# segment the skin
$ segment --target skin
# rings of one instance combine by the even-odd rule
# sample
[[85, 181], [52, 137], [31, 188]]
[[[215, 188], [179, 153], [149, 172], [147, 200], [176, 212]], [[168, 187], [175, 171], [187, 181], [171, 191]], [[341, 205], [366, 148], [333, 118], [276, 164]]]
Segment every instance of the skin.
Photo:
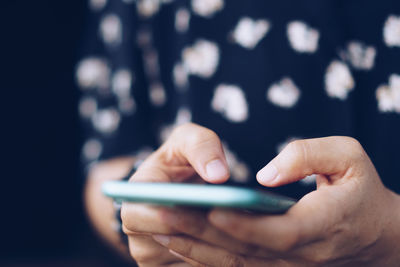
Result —
[[[400, 259], [400, 203], [399, 196], [384, 187], [373, 165], [359, 143], [352, 138], [344, 137], [325, 138], [297, 141], [287, 146], [268, 166], [276, 170], [276, 179], [266, 181], [261, 170], [257, 176], [259, 183], [268, 186], [278, 186], [295, 181], [313, 173], [320, 174], [317, 179], [317, 190], [305, 196], [287, 213], [279, 216], [261, 215], [256, 216], [232, 211], [215, 210], [206, 216], [211, 226], [197, 226], [201, 231], [194, 231], [193, 220], [183, 213], [171, 212], [165, 222], [172, 225], [170, 218], [174, 218], [177, 231], [185, 232], [186, 236], [154, 235], [154, 239], [169, 249], [180, 255], [182, 260], [189, 259], [196, 262], [195, 266], [374, 266], [398, 266]], [[207, 235], [208, 227], [214, 227], [227, 234], [235, 239], [254, 246], [250, 251], [237, 251], [228, 243], [218, 246], [211, 244]]]
[[[225, 182], [229, 177], [229, 173], [225, 157], [220, 140], [216, 134], [210, 130], [193, 124], [189, 124], [179, 127], [173, 132], [168, 140], [144, 162], [133, 176], [130, 181], [135, 182], [145, 181], [148, 182], [181, 182], [185, 181], [192, 182], [198, 180], [200, 175], [205, 181], [216, 183]], [[162, 217], [163, 208], [151, 205], [124, 203], [121, 210], [121, 216], [125, 233], [128, 235], [130, 253], [139, 266], [192, 266], [174, 255], [152, 238], [152, 233], [170, 234], [171, 233], [179, 233], [164, 223]], [[215, 163], [216, 159], [222, 166], [223, 171], [217, 172], [213, 175], [209, 175], [206, 167], [208, 163]]]
[[86, 182], [84, 193], [85, 205], [86, 212], [94, 230], [97, 232], [99, 237], [118, 255], [126, 259], [127, 262], [133, 263], [133, 261], [129, 254], [125, 245], [121, 242], [119, 234], [111, 226], [116, 224], [115, 214], [112, 200], [104, 196], [101, 192], [101, 187], [104, 182], [114, 180], [119, 180], [127, 174], [131, 168], [135, 160], [133, 157], [125, 157], [106, 161], [97, 164], [90, 169]]
[[[275, 158], [257, 174], [257, 179], [263, 186], [274, 187], [297, 181], [310, 174], [317, 174], [317, 190], [306, 195], [284, 215], [259, 215], [223, 210], [214, 210], [208, 213], [192, 210], [166, 208], [140, 204], [123, 204], [121, 213], [124, 231], [129, 237], [130, 254], [137, 262], [139, 266], [360, 266], [397, 266], [400, 258], [400, 197], [384, 187], [370, 159], [357, 141], [348, 137], [326, 137], [292, 142]], [[208, 129], [192, 124], [187, 124], [176, 129], [166, 143], [146, 160], [131, 179], [131, 182], [143, 181], [150, 182], [191, 182], [200, 178], [210, 183], [221, 183], [228, 179], [229, 173], [221, 143], [217, 135]], [[210, 164], [221, 168], [207, 169], [207, 164], [219, 160], [220, 164]]]

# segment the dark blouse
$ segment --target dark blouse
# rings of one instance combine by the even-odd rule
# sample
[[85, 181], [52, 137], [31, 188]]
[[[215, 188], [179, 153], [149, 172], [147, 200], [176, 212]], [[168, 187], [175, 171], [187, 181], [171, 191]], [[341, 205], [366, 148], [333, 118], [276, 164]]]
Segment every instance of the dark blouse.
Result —
[[[400, 193], [400, 0], [365, 1], [355, 0], [256, 1], [198, 0], [90, 0], [89, 5], [90, 13], [81, 60], [77, 65], [76, 78], [82, 94], [79, 107], [85, 134], [82, 157], [85, 164], [122, 155], [137, 154], [143, 155], [159, 146], [167, 137], [174, 126], [191, 121], [214, 130], [223, 140], [234, 183], [255, 184], [255, 173], [277, 154], [288, 142], [295, 139], [336, 135], [353, 136], [361, 142], [377, 168], [385, 185]], [[310, 176], [297, 183], [279, 188], [279, 192], [298, 197], [315, 188], [314, 178]]]

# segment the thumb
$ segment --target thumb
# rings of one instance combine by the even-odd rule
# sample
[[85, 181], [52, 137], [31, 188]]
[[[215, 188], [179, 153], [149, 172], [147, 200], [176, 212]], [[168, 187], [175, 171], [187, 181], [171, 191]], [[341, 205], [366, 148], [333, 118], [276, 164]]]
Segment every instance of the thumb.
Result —
[[334, 181], [338, 179], [343, 178], [349, 169], [356, 170], [362, 170], [367, 161], [372, 166], [368, 157], [359, 142], [353, 138], [349, 137], [326, 137], [313, 139], [297, 140], [288, 144], [280, 154], [279, 154], [261, 170], [257, 174], [257, 179], [260, 184], [267, 186], [274, 187], [294, 182], [300, 180], [309, 175], [314, 174], [318, 174], [326, 176], [330, 180]]
[[229, 177], [229, 170], [221, 142], [216, 133], [209, 129], [195, 124], [190, 123], [178, 127], [173, 132], [165, 145], [164, 150], [167, 154], [166, 158], [172, 158], [180, 164], [190, 164], [195, 170], [205, 181], [213, 183], [221, 183], [226, 181]]

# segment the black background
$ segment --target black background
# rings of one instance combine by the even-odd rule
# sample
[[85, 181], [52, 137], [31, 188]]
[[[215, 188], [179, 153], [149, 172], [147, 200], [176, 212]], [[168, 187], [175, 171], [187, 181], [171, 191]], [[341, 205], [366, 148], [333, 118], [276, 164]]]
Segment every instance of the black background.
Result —
[[0, 265], [75, 266], [113, 266], [117, 264], [99, 241], [91, 231], [84, 215], [82, 197], [83, 178], [79, 168], [79, 124], [77, 110], [78, 91], [74, 82], [74, 71], [78, 55], [78, 50], [84, 30], [87, 1], [32, 1], [2, 0], [0, 6], [0, 60], [1, 112], [2, 152], [3, 156], [0, 189], [1, 202], [0, 219]]

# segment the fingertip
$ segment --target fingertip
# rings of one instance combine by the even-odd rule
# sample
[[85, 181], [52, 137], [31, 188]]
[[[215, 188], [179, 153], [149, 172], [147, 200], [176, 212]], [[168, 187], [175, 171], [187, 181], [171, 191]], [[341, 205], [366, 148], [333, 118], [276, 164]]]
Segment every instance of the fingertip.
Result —
[[225, 162], [220, 159], [214, 159], [216, 160], [212, 160], [206, 164], [205, 171], [206, 169], [206, 180], [211, 183], [222, 183], [228, 180], [230, 173], [229, 175], [229, 170], [227, 165], [226, 162]]
[[257, 181], [262, 185], [266, 186], [271, 187], [277, 186], [278, 185], [280, 176], [277, 167], [271, 162], [268, 164], [257, 173], [256, 176]]

